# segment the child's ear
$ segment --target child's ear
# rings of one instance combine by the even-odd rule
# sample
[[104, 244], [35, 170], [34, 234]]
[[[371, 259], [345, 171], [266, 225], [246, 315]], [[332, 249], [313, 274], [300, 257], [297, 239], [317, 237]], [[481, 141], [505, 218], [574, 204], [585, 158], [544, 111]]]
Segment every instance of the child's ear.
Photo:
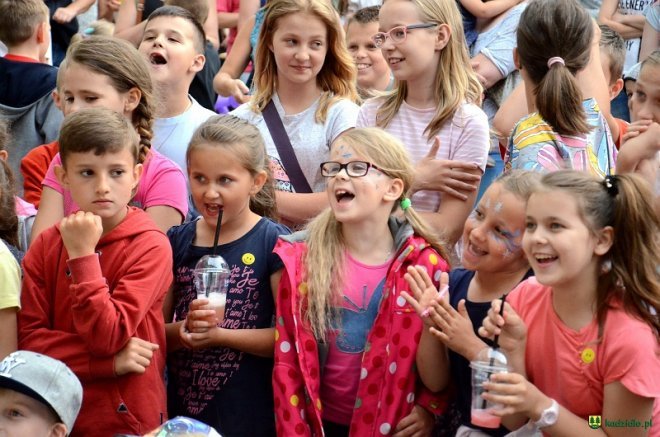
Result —
[[44, 21], [37, 25], [37, 26], [35, 30], [36, 36], [36, 40], [38, 44], [42, 44], [48, 41], [48, 35], [50, 32], [49, 25], [48, 21]]
[[250, 195], [253, 196], [257, 194], [263, 187], [267, 180], [268, 176], [266, 172], [267, 171], [259, 171], [253, 178], [253, 183], [252, 187], [250, 191]]
[[67, 426], [62, 423], [56, 423], [51, 429], [48, 437], [66, 437], [67, 433]]
[[518, 50], [517, 52], [517, 47], [514, 47], [513, 50], [513, 58], [515, 67], [519, 70], [521, 69], [521, 65], [519, 59]]
[[440, 50], [444, 49], [449, 42], [450, 38], [451, 38], [452, 34], [450, 27], [446, 24], [440, 24], [438, 27], [438, 32], [436, 36], [435, 50]]
[[62, 165], [54, 167], [55, 173], [57, 178], [59, 182], [64, 188], [68, 189], [70, 188], [67, 174], [63, 163]]
[[192, 66], [191, 64], [190, 71], [191, 71], [196, 73], [202, 70], [205, 64], [206, 59], [204, 55], [202, 54], [197, 54], [193, 59]]
[[61, 111], [63, 112], [62, 107], [61, 97], [57, 89], [54, 89], [52, 92], [52, 98], [56, 107]]
[[594, 249], [594, 253], [599, 256], [605, 255], [609, 251], [613, 244], [614, 236], [613, 228], [610, 226], [606, 226], [597, 233], [596, 237], [597, 239], [596, 244]]
[[143, 173], [143, 165], [138, 163], [139, 164], [136, 164], [133, 170], [134, 183], [132, 188], [135, 189], [138, 185], [141, 177]]
[[142, 94], [140, 90], [136, 87], [132, 87], [126, 94], [126, 99], [124, 105], [124, 114], [128, 114], [132, 113], [139, 104]]
[[7, 161], [8, 157], [8, 152], [5, 150], [0, 150], [0, 160], [5, 161]]
[[389, 201], [395, 201], [399, 199], [403, 195], [404, 185], [403, 181], [399, 178], [391, 179], [388, 189], [385, 194], [384, 200]]
[[624, 83], [623, 79], [620, 78], [616, 80], [614, 84], [610, 85], [610, 99], [612, 100], [617, 97], [623, 88], [624, 87]]

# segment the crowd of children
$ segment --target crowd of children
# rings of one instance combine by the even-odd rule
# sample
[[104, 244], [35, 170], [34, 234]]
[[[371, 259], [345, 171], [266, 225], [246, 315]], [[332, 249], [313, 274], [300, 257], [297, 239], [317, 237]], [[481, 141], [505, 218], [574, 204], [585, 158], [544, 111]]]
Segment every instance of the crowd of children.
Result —
[[[218, 1], [99, 1], [99, 11], [117, 24], [96, 23], [68, 42], [77, 18], [93, 1], [0, 0], [0, 38], [9, 53], [0, 59], [0, 436], [137, 436], [186, 426], [212, 436], [505, 436], [660, 435], [660, 42], [657, 38], [659, 1], [603, 1], [598, 24], [578, 0], [386, 0], [377, 3], [320, 0]], [[489, 374], [480, 397], [500, 426], [489, 428], [471, 422], [472, 363], [486, 347], [499, 349], [508, 361], [508, 372]], [[227, 294], [223, 317], [200, 292], [195, 270], [199, 259], [220, 254], [227, 266]], [[225, 64], [219, 69], [217, 26], [234, 28]], [[232, 99], [229, 114], [214, 114], [215, 92]], [[618, 109], [626, 77], [632, 77], [625, 115]], [[255, 12], [251, 19], [240, 20], [239, 8]]]

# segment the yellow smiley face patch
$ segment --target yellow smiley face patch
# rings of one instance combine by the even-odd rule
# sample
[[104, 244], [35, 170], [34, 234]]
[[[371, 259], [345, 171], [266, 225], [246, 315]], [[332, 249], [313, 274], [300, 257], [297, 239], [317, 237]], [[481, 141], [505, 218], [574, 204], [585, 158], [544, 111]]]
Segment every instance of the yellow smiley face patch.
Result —
[[586, 347], [581, 353], [581, 357], [582, 361], [586, 364], [591, 364], [594, 360], [596, 355], [594, 350], [592, 348]]
[[248, 252], [248, 253], [243, 254], [241, 259], [244, 264], [250, 266], [248, 265], [252, 265], [255, 261], [255, 256], [251, 253]]

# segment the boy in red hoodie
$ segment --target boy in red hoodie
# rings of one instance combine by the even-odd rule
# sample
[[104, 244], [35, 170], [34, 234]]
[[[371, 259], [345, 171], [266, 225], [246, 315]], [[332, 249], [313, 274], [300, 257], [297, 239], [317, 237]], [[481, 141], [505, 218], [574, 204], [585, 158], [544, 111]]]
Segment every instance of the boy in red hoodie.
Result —
[[169, 241], [144, 211], [128, 206], [143, 167], [137, 163], [139, 137], [128, 119], [108, 109], [94, 108], [79, 111], [66, 119], [60, 133], [60, 150], [63, 166], [58, 169], [58, 176], [81, 209], [39, 235], [25, 256], [22, 307], [18, 317], [19, 348], [46, 354], [65, 362], [81, 380], [84, 392], [82, 408], [71, 436], [112, 436], [116, 434], [142, 434], [156, 427], [166, 419], [166, 397], [163, 377], [165, 358], [165, 335], [162, 305], [172, 277], [172, 257]]

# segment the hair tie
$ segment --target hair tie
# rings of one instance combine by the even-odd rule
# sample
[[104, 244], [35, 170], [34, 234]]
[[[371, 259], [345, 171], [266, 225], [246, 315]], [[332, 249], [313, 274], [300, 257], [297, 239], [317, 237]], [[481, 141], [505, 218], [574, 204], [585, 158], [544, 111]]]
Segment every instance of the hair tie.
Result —
[[618, 184], [619, 180], [617, 176], [613, 175], [604, 176], [603, 185], [610, 196], [613, 197], [617, 196], [619, 192], [618, 188]]
[[404, 211], [411, 207], [411, 201], [409, 198], [405, 197], [400, 201], [400, 206], [403, 211]]
[[550, 69], [554, 64], [559, 63], [562, 65], [565, 65], [565, 62], [563, 58], [559, 57], [550, 57], [552, 58], [548, 59], [547, 64], [548, 69]]

